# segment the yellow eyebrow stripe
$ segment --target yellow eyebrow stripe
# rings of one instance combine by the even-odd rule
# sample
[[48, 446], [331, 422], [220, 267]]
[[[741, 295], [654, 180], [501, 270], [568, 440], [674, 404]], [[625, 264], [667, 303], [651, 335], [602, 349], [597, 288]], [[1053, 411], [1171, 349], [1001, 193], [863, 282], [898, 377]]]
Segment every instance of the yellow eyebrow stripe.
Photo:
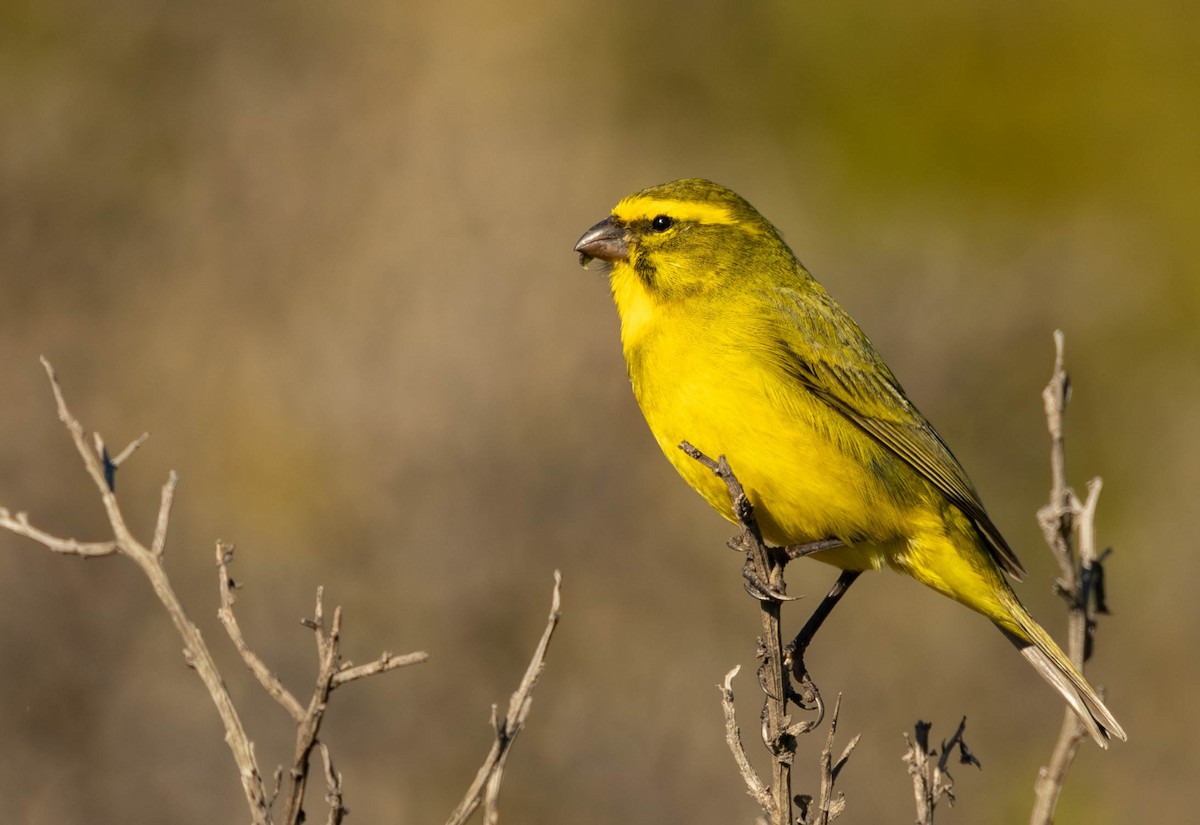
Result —
[[620, 201], [612, 211], [612, 216], [625, 223], [640, 219], [649, 219], [661, 214], [668, 215], [676, 220], [706, 224], [735, 224], [735, 220], [727, 207], [711, 203], [631, 196]]

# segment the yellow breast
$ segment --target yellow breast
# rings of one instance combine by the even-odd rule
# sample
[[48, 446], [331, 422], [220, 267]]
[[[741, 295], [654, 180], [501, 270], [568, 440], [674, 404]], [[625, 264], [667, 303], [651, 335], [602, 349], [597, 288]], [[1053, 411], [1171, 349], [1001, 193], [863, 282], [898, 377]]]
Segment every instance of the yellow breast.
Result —
[[635, 395], [657, 442], [676, 469], [721, 515], [733, 519], [725, 484], [677, 448], [684, 439], [712, 458], [724, 454], [752, 501], [765, 537], [774, 544], [795, 544], [834, 536], [849, 542], [868, 542], [853, 549], [835, 552], [824, 560], [849, 568], [879, 567], [883, 545], [905, 534], [905, 522], [912, 517], [912, 492], [892, 488], [886, 476], [871, 472], [873, 466], [895, 473], [894, 458], [860, 430], [765, 359], [756, 331], [713, 315], [677, 312], [648, 295], [631, 267], [619, 264], [612, 273], [613, 292], [622, 320], [622, 341]]

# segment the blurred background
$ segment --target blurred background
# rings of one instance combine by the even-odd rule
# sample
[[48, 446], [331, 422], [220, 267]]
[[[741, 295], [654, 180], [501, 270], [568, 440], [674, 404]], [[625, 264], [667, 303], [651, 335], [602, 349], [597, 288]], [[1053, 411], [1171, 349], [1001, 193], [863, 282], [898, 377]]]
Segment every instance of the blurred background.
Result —
[[[1100, 541], [1117, 549], [1107, 569], [1110, 607], [1090, 669], [1131, 738], [1106, 753], [1084, 746], [1059, 809], [1061, 822], [1183, 821], [1194, 814], [1197, 648], [1199, 414], [1200, 19], [1185, 2], [811, 4], [483, 3], [8, 2], [0, 6], [0, 502], [53, 532], [94, 540], [108, 536], [100, 505], [58, 420], [37, 355], [53, 360], [77, 416], [117, 446], [149, 429], [154, 436], [118, 477], [130, 521], [148, 540], [161, 484], [172, 467], [181, 475], [167, 559], [172, 579], [225, 669], [267, 772], [290, 757], [291, 727], [243, 669], [215, 620], [214, 539], [235, 541], [240, 617], [252, 645], [305, 697], [316, 658], [305, 628], [317, 584], [345, 611], [344, 652], [355, 661], [422, 648], [430, 663], [340, 690], [322, 730], [344, 775], [351, 822], [443, 822], [490, 746], [489, 707], [514, 689], [546, 619], [554, 568], [564, 571], [564, 618], [527, 729], [508, 764], [501, 811], [509, 822], [750, 822], [756, 813], [725, 747], [716, 684], [737, 663], [741, 718], [752, 745], [759, 705], [752, 674], [758, 611], [741, 590], [740, 559], [723, 547], [732, 530], [677, 478], [651, 440], [627, 385], [614, 310], [601, 273], [580, 271], [572, 244], [624, 194], [677, 177], [706, 176], [738, 190], [779, 227], [811, 270], [857, 319], [963, 462], [1031, 574], [1019, 594], [1060, 638], [1064, 615], [1034, 515], [1050, 485], [1040, 392], [1051, 371], [1054, 328], [1064, 329], [1075, 394], [1068, 418], [1068, 469], [1077, 488], [1101, 474]], [[11, 819], [25, 823], [245, 821], [244, 800], [214, 712], [145, 580], [123, 559], [80, 563], [0, 533], [0, 796]], [[861, 581], [821, 635], [808, 661], [828, 697], [844, 691], [841, 731], [864, 736], [842, 780], [849, 822], [906, 821], [913, 815], [901, 735], [920, 717], [948, 736], [962, 714], [983, 772], [960, 767], [953, 823], [1023, 822], [1059, 726], [1063, 705], [990, 625], [907, 580], [881, 574]], [[823, 594], [835, 571], [801, 563], [790, 574], [792, 593]], [[801, 744], [795, 790], [815, 792], [821, 735]], [[809, 608], [784, 612], [794, 630]]]

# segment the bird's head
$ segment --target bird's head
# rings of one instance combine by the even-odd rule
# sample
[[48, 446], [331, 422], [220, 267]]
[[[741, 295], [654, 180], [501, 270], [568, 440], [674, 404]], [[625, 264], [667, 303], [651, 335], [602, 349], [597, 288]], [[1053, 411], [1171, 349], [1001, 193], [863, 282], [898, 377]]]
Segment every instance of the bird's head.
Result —
[[636, 276], [639, 288], [655, 301], [666, 301], [729, 286], [745, 279], [749, 273], [770, 271], [781, 263], [771, 258], [794, 259], [774, 228], [747, 201], [729, 189], [703, 179], [684, 179], [652, 187], [622, 199], [613, 209], [611, 215], [588, 230], [574, 247], [585, 267], [595, 258], [610, 265], [616, 291], [620, 280]]

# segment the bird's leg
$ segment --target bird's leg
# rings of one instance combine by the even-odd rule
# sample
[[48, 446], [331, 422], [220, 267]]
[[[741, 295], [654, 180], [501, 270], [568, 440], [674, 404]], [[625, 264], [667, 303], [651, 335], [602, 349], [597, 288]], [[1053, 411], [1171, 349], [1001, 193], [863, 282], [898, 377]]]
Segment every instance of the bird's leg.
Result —
[[824, 622], [850, 587], [863, 572], [859, 570], [844, 570], [817, 607], [796, 636], [787, 647], [788, 654], [800, 661], [804, 661], [804, 653]]
[[837, 603], [861, 574], [861, 570], [844, 570], [832, 587], [789, 646], [789, 650], [802, 654], [815, 636], [824, 621], [830, 614]]
[[838, 602], [862, 572], [855, 570], [844, 570], [838, 579], [796, 636], [785, 649], [785, 661], [799, 689], [794, 699], [803, 709], [823, 711], [819, 692], [809, 675], [803, 660], [806, 650], [824, 621], [830, 614]]

